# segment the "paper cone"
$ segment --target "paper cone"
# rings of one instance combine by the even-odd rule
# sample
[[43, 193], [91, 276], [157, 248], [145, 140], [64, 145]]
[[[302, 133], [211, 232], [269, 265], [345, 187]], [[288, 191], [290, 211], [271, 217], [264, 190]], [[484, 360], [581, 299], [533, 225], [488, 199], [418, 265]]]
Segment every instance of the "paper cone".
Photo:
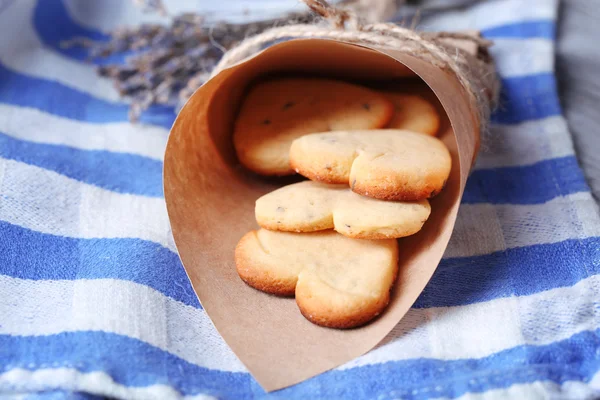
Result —
[[[184, 266], [202, 305], [225, 340], [259, 383], [268, 391], [292, 385], [347, 362], [369, 351], [380, 342], [403, 317], [427, 284], [443, 255], [453, 229], [461, 197], [479, 142], [478, 114], [455, 76], [420, 59], [394, 50], [372, 48], [323, 39], [301, 39], [276, 44], [231, 68], [224, 70], [199, 89], [182, 109], [172, 128], [164, 159], [164, 192], [175, 242]], [[257, 227], [254, 216], [255, 199], [290, 181], [260, 178], [244, 170], [237, 162], [231, 139], [234, 120], [246, 90], [253, 80], [269, 75], [282, 73], [329, 77], [388, 89], [393, 85], [409, 91], [417, 90], [438, 105], [443, 121], [439, 136], [449, 148], [453, 159], [452, 172], [445, 189], [431, 201], [432, 214], [420, 233], [400, 240], [400, 256], [399, 275], [388, 306], [379, 318], [360, 328], [345, 330], [322, 328], [307, 321], [300, 313], [294, 300], [267, 295], [248, 286], [237, 275], [234, 260], [234, 247], [244, 234]]]

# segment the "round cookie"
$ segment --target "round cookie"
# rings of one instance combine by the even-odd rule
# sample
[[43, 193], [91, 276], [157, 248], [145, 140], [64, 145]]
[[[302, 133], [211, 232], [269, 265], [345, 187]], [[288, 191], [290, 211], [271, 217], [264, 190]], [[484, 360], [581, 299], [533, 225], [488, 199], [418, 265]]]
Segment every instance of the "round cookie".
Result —
[[398, 264], [398, 242], [392, 239], [371, 241], [351, 239], [332, 231], [304, 233], [275, 232], [262, 229], [247, 233], [236, 246], [235, 259], [238, 273], [243, 280], [251, 286], [265, 292], [280, 295], [295, 295], [298, 306], [302, 314], [315, 324], [335, 328], [350, 328], [364, 324], [380, 314], [389, 301], [389, 295], [397, 274]]
[[250, 91], [244, 100], [234, 126], [233, 142], [240, 163], [250, 170], [263, 175], [272, 176], [292, 175], [294, 171], [289, 167], [289, 149], [293, 140], [305, 134], [328, 131], [356, 129], [371, 129], [384, 127], [392, 117], [393, 107], [384, 95], [363, 87], [339, 81], [313, 78], [279, 78], [257, 83]]
[[419, 96], [401, 93], [385, 92], [386, 97], [391, 101], [394, 106], [394, 113], [392, 118], [386, 127], [392, 129], [402, 129], [434, 136], [437, 134], [440, 124], [440, 118], [434, 106], [424, 99]]
[[386, 130], [329, 132], [307, 135], [295, 140], [290, 148], [290, 163], [297, 172], [312, 180], [328, 183], [348, 184], [354, 192], [370, 197], [385, 200], [413, 201], [432, 197], [441, 191], [449, 176], [451, 168], [451, 156], [445, 145], [438, 138], [409, 131], [388, 129]]
[[366, 239], [379, 239], [398, 238], [412, 235], [420, 230], [430, 214], [431, 208], [426, 199], [412, 202], [385, 201], [362, 196], [351, 191], [347, 184], [337, 185], [308, 181], [304, 181], [283, 187], [263, 196], [256, 201], [255, 214], [258, 224], [263, 228], [275, 231], [302, 232], [309, 232], [332, 229], [348, 237]]

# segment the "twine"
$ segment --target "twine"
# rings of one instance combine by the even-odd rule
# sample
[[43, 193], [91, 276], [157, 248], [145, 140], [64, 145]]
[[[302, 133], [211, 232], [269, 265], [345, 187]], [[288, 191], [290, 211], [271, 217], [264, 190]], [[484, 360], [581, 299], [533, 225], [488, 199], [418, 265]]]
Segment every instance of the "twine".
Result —
[[[482, 131], [485, 131], [487, 121], [492, 107], [496, 101], [498, 93], [498, 84], [494, 71], [490, 66], [491, 59], [486, 49], [493, 43], [479, 37], [469, 34], [448, 32], [422, 33], [390, 23], [374, 23], [366, 24], [351, 11], [332, 7], [325, 0], [301, 0], [314, 12], [321, 16], [330, 26], [299, 24], [275, 27], [244, 40], [224, 54], [212, 72], [211, 77], [261, 50], [265, 45], [284, 38], [322, 38], [392, 49], [407, 53], [430, 63], [444, 70], [451, 71], [469, 96], [473, 107], [479, 114]], [[478, 48], [478, 54], [471, 56], [462, 50], [443, 43], [444, 39], [466, 40], [475, 43]]]

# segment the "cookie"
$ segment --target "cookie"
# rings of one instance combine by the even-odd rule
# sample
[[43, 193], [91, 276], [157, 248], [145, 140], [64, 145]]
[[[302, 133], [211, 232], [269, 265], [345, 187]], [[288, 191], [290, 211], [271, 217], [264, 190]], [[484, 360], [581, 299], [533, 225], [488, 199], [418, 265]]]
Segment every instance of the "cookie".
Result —
[[394, 113], [392, 118], [386, 127], [392, 129], [402, 129], [434, 136], [437, 134], [440, 124], [440, 118], [434, 106], [420, 96], [398, 93], [386, 92], [385, 95], [391, 101], [394, 106]]
[[327, 327], [340, 328], [349, 328], [361, 325], [369, 321], [379, 314], [389, 302], [390, 291], [397, 275], [398, 263], [398, 245], [396, 240], [363, 240], [351, 239], [332, 231], [309, 233], [276, 232], [262, 229], [245, 234], [237, 246], [235, 252], [235, 261], [239, 276], [249, 285], [259, 290], [272, 294], [288, 296], [295, 295], [298, 306], [302, 314], [313, 323]]
[[283, 187], [263, 196], [256, 201], [255, 212], [257, 222], [262, 227], [273, 231], [310, 232], [332, 229], [348, 237], [366, 239], [377, 239], [398, 238], [412, 235], [420, 230], [432, 211], [426, 199], [413, 202], [384, 201], [359, 195], [351, 191], [347, 184], [338, 185], [321, 183], [310, 181], [304, 181]]
[[244, 100], [234, 126], [233, 142], [240, 163], [250, 170], [263, 175], [272, 176], [292, 175], [294, 171], [289, 167], [289, 149], [293, 140], [305, 134], [328, 131], [356, 129], [371, 129], [384, 127], [392, 117], [393, 105], [381, 94], [363, 87], [335, 80], [308, 78], [279, 78], [255, 84]]
[[442, 191], [451, 169], [451, 156], [445, 145], [438, 138], [409, 131], [388, 129], [386, 130], [329, 132], [307, 135], [295, 140], [290, 148], [290, 163], [296, 171], [312, 180], [328, 183], [348, 184], [354, 192], [374, 198], [386, 200], [414, 201], [431, 197]]

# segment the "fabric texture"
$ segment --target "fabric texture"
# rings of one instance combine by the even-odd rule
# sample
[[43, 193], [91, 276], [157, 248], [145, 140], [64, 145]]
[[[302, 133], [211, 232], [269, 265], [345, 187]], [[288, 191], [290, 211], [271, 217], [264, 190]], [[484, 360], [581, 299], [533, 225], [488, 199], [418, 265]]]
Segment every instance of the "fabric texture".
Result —
[[600, 99], [600, 82], [597, 78], [597, 72], [600, 66], [600, 54], [596, 51], [597, 45], [594, 39], [600, 37], [600, 9], [594, 0], [566, 0], [561, 3], [558, 28], [557, 65], [559, 92], [570, 131], [573, 136], [576, 152], [580, 163], [596, 201], [600, 203], [600, 135], [598, 129], [600, 125], [600, 115], [597, 110]]
[[[600, 397], [600, 220], [598, 210], [578, 164], [557, 96], [553, 60], [557, 0], [498, 0], [479, 3], [463, 9], [427, 15], [419, 25], [424, 29], [478, 29], [497, 43], [492, 49], [503, 84], [501, 104], [467, 187], [451, 243], [435, 275], [409, 313], [376, 349], [346, 365], [289, 388], [266, 395], [219, 336], [194, 294], [180, 262], [170, 232], [161, 187], [162, 154], [175, 111], [159, 106], [145, 112], [139, 125], [127, 122], [127, 106], [108, 82], [97, 77], [83, 50], [61, 48], [60, 42], [78, 35], [105, 41], [102, 31], [121, 24], [153, 19], [119, 0], [92, 2], [73, 0], [4, 0], [0, 2], [0, 282], [0, 395], [10, 398], [43, 399], [112, 397], [130, 399], [222, 398], [227, 399], [398, 399], [458, 398], [463, 399], [526, 398], [592, 399]], [[234, 8], [232, 1], [223, 1], [223, 7]]]

